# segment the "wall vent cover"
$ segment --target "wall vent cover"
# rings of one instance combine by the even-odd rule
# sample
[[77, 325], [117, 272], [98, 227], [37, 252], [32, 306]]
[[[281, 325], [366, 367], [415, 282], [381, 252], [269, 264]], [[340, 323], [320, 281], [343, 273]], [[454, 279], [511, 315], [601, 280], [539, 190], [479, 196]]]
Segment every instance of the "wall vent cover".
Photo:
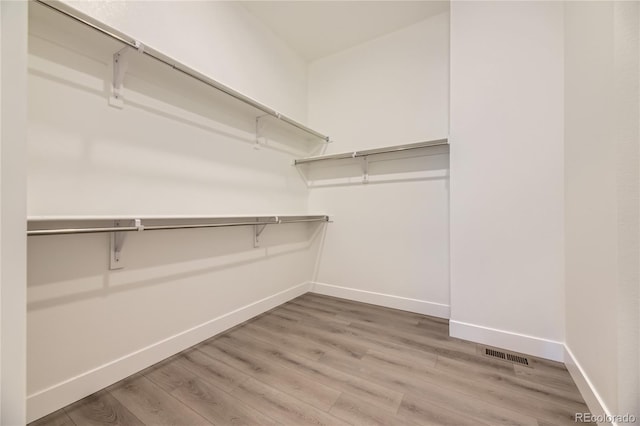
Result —
[[529, 362], [527, 358], [517, 355], [489, 348], [485, 348], [485, 355], [497, 358], [515, 363], [524, 365], [529, 366]]

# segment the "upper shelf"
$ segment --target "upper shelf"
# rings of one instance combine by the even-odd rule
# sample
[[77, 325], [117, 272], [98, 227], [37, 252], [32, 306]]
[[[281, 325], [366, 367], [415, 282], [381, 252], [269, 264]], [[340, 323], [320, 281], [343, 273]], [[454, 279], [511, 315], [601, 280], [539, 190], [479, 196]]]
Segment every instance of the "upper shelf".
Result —
[[294, 160], [294, 165], [297, 165], [327, 160], [334, 160], [355, 158], [362, 157], [367, 157], [371, 155], [394, 153], [412, 150], [443, 146], [449, 146], [448, 139], [439, 139], [437, 140], [427, 141], [409, 144], [386, 147], [359, 151], [326, 155], [298, 159]]
[[227, 95], [232, 98], [245, 104], [265, 115], [276, 118], [278, 122], [283, 123], [292, 130], [299, 131], [321, 142], [330, 142], [330, 137], [310, 128], [270, 107], [259, 102], [209, 77], [163, 53], [139, 42], [132, 37], [113, 28], [58, 1], [52, 2], [41, 0], [35, 0], [35, 2], [64, 15], [117, 41], [129, 48], [134, 49], [140, 53], [170, 67], [182, 74], [192, 78]]

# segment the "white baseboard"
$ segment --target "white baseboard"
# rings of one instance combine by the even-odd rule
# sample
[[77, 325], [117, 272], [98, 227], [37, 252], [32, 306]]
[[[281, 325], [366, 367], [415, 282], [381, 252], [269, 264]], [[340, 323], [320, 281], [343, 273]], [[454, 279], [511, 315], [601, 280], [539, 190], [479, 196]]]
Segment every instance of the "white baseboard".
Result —
[[406, 311], [448, 319], [450, 311], [449, 305], [386, 294], [333, 285], [315, 282], [313, 283], [310, 291], [315, 293], [342, 298]]
[[[585, 401], [592, 415], [605, 418], [612, 415], [611, 414], [606, 405], [596, 390], [585, 371], [575, 357], [573, 353], [565, 343], [564, 347], [565, 351], [565, 364], [569, 372]], [[608, 425], [612, 423], [602, 422], [597, 424], [601, 425]], [[614, 421], [613, 426], [617, 425]]]
[[500, 348], [502, 348], [559, 362], [564, 362], [564, 347], [563, 343], [522, 334], [515, 333], [472, 324], [453, 320], [450, 320], [450, 336]]
[[196, 344], [284, 303], [309, 291], [311, 287], [311, 283], [302, 283], [274, 295], [252, 303], [158, 342], [103, 365], [45, 389], [32, 394], [27, 397], [27, 421], [31, 422], [110, 385]]

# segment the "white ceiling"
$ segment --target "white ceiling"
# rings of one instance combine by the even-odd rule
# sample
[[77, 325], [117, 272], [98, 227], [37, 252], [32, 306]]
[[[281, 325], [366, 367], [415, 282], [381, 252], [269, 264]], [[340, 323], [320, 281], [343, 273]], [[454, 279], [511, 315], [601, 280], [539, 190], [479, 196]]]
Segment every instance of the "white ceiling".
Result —
[[311, 61], [340, 51], [415, 23], [448, 10], [449, 1], [389, 1], [243, 1], [243, 5], [306, 60]]

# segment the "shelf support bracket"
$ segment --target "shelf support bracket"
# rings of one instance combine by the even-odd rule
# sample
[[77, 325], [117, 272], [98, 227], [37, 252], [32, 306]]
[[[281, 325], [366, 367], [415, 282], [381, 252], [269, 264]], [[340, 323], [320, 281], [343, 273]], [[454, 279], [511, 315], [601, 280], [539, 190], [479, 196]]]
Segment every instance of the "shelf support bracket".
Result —
[[263, 224], [265, 225], [254, 225], [254, 248], [256, 248], [260, 247], [260, 243], [259, 238], [261, 234], [264, 230], [266, 228], [267, 224]]
[[[122, 251], [126, 238], [126, 232], [110, 232], [110, 264], [109, 269], [114, 270], [123, 269], [124, 265], [122, 257]], [[144, 227], [141, 223], [141, 219], [134, 219], [134, 226], [138, 228], [138, 231], [143, 231]], [[118, 227], [122, 226], [121, 221], [114, 221], [114, 227]]]
[[365, 184], [369, 183], [369, 165], [368, 156], [364, 156], [363, 159], [363, 178], [362, 183]]
[[[124, 268], [121, 257], [122, 253], [122, 249], [126, 238], [126, 232], [112, 232], [110, 235], [110, 270], [115, 270]], [[114, 227], [118, 227], [122, 225], [120, 221], [114, 221]]]
[[259, 248], [260, 246], [260, 239], [259, 241], [260, 236], [267, 226], [269, 224], [278, 224], [281, 222], [278, 216], [276, 216], [274, 222], [262, 224], [260, 225], [254, 225], [254, 248]]
[[260, 149], [261, 140], [261, 136], [264, 125], [263, 126], [262, 120], [264, 117], [268, 117], [268, 115], [265, 115], [267, 114], [256, 117], [255, 122], [255, 140], [254, 149]]
[[[128, 68], [129, 58], [133, 51], [133, 48], [127, 46], [117, 52], [113, 56], [113, 79], [111, 89], [111, 95], [109, 99], [109, 105], [118, 108], [123, 108], [124, 104], [122, 97], [122, 93], [124, 78]], [[137, 41], [134, 42], [138, 53], [142, 53], [144, 50], [144, 45]]]

